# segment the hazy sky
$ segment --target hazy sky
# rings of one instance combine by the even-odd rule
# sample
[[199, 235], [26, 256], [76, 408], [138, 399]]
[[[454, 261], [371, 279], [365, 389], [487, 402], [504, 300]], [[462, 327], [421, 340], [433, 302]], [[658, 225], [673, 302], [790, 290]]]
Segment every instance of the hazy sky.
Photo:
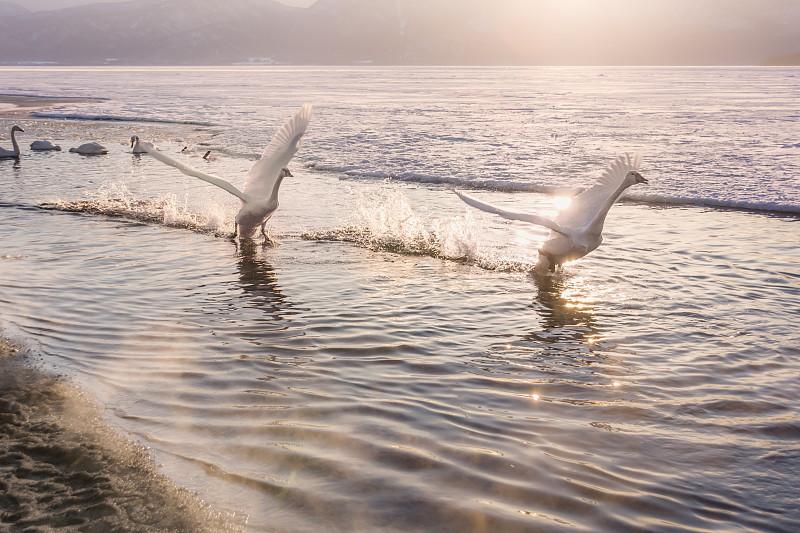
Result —
[[[51, 10], [59, 9], [67, 7], [97, 3], [111, 3], [129, 1], [131, 0], [9, 0], [12, 2], [20, 5], [32, 11]], [[275, 0], [281, 3], [294, 6], [306, 7], [314, 3], [317, 0]]]
[[[151, 51], [138, 63], [233, 62], [252, 57], [269, 57], [285, 63], [346, 63], [356, 61], [396, 64], [689, 65], [755, 64], [781, 57], [780, 62], [795, 62], [794, 55], [800, 52], [800, 0], [396, 0], [344, 0], [330, 3], [327, 10], [299, 10], [278, 21], [272, 33], [257, 34], [259, 27], [250, 31], [262, 37], [255, 41], [242, 38], [235, 25], [247, 25], [247, 20], [231, 23], [226, 17], [228, 9], [224, 0], [179, 0], [166, 12], [179, 13], [171, 19], [174, 28], [161, 28], [158, 13], [143, 13], [142, 24], [161, 40], [156, 43], [147, 34], [126, 26], [127, 21], [108, 14], [107, 21], [115, 27], [110, 34], [85, 26], [97, 40], [89, 42], [72, 28], [83, 23], [86, 13], [79, 8], [99, 0], [11, 0], [30, 9], [48, 10], [78, 7], [69, 24], [61, 24], [62, 14], [44, 15], [41, 21], [20, 20], [26, 31], [14, 35], [0, 34], [0, 56], [4, 62], [26, 61], [97, 62], [106, 57], [127, 57], [131, 50], [116, 36], [123, 34], [127, 40], [143, 39], [139, 46]], [[205, 6], [197, 19], [180, 17], [187, 6]], [[208, 35], [191, 24], [221, 21]], [[283, 4], [307, 7], [317, 0], [277, 0]], [[250, 6], [274, 5], [271, 0], [248, 0]], [[100, 0], [120, 6], [131, 0]], [[285, 38], [293, 32], [303, 36], [299, 39]]]

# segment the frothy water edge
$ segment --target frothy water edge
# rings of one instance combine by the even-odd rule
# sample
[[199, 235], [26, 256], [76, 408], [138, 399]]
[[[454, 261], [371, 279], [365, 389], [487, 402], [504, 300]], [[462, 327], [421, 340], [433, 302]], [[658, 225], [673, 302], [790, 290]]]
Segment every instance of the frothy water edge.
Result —
[[100, 409], [72, 384], [39, 368], [33, 356], [4, 338], [5, 332], [0, 331], [0, 482], [0, 503], [2, 523], [13, 523], [16, 528], [75, 528], [97, 530], [135, 530], [240, 531], [242, 524], [213, 510], [195, 495], [180, 487], [161, 473], [147, 449], [131, 441], [103, 422]]
[[[356, 209], [345, 223], [333, 229], [302, 231], [297, 236], [304, 240], [348, 243], [371, 250], [408, 255], [418, 255], [473, 265], [489, 271], [531, 273], [535, 264], [529, 260], [512, 258], [478, 246], [476, 236], [481, 228], [468, 210], [465, 215], [431, 219], [416, 213], [401, 189], [391, 187], [367, 193], [360, 190], [356, 195]], [[37, 205], [39, 209], [111, 217], [189, 230], [218, 237], [233, 238], [233, 225], [219, 214], [197, 211], [178, 201], [176, 195], [170, 194], [154, 199], [137, 199], [129, 194], [123, 185], [100, 189], [90, 200], [64, 201], [55, 200]]]

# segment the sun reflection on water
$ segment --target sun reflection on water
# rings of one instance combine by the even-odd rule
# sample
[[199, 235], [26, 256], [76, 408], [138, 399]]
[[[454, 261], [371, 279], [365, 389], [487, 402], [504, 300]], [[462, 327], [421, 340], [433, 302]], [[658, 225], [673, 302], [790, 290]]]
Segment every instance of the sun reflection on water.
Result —
[[594, 313], [593, 307], [599, 299], [600, 294], [596, 285], [590, 283], [583, 277], [572, 277], [565, 280], [565, 283], [560, 295], [563, 300], [566, 307], [574, 308], [584, 310], [592, 314]]

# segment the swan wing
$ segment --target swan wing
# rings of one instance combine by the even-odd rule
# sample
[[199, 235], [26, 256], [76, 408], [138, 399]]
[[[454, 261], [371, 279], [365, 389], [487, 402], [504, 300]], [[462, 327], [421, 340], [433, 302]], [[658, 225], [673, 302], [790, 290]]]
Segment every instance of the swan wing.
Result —
[[453, 190], [463, 201], [469, 205], [484, 211], [495, 214], [510, 220], [518, 220], [549, 228], [549, 229], [569, 237], [569, 230], [561, 226], [550, 218], [535, 214], [523, 213], [505, 210], [476, 200], [458, 191]]
[[283, 125], [264, 149], [260, 159], [255, 163], [248, 173], [245, 182], [244, 192], [248, 195], [255, 197], [264, 198], [271, 196], [283, 168], [287, 166], [290, 161], [302, 144], [302, 138], [310, 121], [312, 106], [305, 103], [298, 112]]
[[190, 166], [184, 164], [162, 153], [150, 143], [140, 141], [139, 145], [145, 153], [168, 165], [176, 168], [186, 175], [192, 176], [217, 186], [240, 198], [242, 200], [246, 202], [249, 197], [230, 183], [218, 177], [204, 173]]
[[632, 159], [628, 154], [618, 156], [604, 171], [594, 184], [581, 192], [573, 198], [569, 206], [560, 212], [555, 219], [557, 223], [565, 227], [579, 229], [587, 227], [597, 216], [605, 203], [618, 189], [623, 182], [627, 173], [631, 170], [638, 170], [641, 164], [641, 155], [637, 153]]

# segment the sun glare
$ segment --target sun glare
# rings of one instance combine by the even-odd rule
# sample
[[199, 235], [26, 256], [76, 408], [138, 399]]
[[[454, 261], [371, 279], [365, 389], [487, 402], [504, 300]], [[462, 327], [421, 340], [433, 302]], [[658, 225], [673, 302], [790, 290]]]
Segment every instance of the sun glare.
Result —
[[566, 208], [571, 204], [572, 198], [563, 196], [556, 196], [553, 200], [554, 207], [559, 211], [560, 211]]

